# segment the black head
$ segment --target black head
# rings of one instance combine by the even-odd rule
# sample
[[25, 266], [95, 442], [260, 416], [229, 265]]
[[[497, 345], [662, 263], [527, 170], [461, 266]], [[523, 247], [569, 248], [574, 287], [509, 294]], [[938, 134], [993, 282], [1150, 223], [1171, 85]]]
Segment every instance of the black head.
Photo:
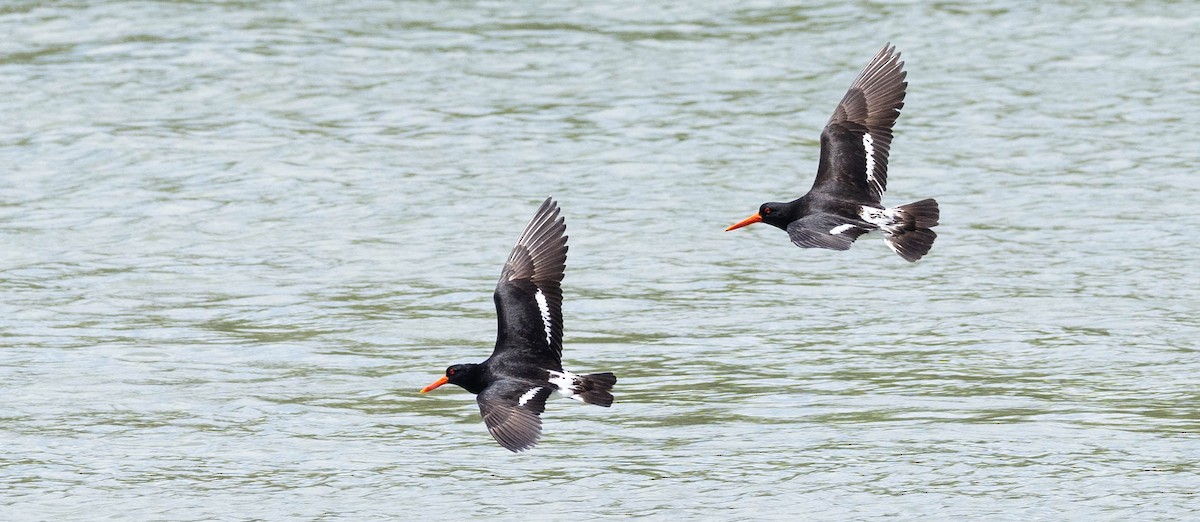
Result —
[[478, 393], [487, 385], [483, 381], [483, 377], [480, 364], [456, 364], [447, 368], [444, 376], [428, 386], [422, 389], [420, 393], [425, 393], [433, 390], [447, 383], [455, 384], [473, 393]]
[[769, 224], [785, 230], [788, 225], [794, 220], [789, 206], [785, 203], [769, 202], [761, 205], [759, 211], [763, 223]]
[[740, 228], [756, 223], [762, 222], [785, 230], [789, 223], [794, 220], [792, 217], [792, 209], [789, 203], [768, 202], [761, 205], [757, 214], [753, 215], [746, 219], [727, 228], [726, 231], [734, 230]]

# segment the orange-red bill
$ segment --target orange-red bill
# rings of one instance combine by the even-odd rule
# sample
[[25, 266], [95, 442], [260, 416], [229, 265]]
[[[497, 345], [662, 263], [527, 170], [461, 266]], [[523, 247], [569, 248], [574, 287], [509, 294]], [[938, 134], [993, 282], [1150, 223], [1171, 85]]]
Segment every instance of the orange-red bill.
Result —
[[447, 383], [450, 379], [446, 376], [442, 376], [436, 381], [420, 390], [420, 393], [425, 393], [433, 390]]
[[752, 224], [757, 223], [762, 221], [761, 215], [757, 213], [742, 221], [727, 228], [726, 231], [729, 231], [744, 227]]

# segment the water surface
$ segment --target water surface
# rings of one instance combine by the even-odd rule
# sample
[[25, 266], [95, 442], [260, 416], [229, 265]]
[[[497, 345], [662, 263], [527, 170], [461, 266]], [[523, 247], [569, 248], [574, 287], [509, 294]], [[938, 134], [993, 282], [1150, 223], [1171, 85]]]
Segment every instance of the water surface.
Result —
[[[0, 166], [0, 431], [0, 512], [6, 520], [82, 520], [582, 518], [637, 515], [700, 518], [785, 518], [1188, 519], [1200, 511], [1200, 448], [1197, 247], [1200, 149], [1191, 136], [1200, 117], [1200, 55], [1190, 50], [1200, 19], [1187, 2], [800, 4], [765, 2], [618, 3], [352, 2], [9, 2], [0, 8]], [[536, 450], [514, 456], [489, 440], [471, 396], [455, 388], [417, 395], [450, 364], [485, 358], [496, 333], [490, 290], [522, 225], [548, 194], [564, 207], [571, 247], [565, 284], [566, 367], [618, 374], [617, 404], [609, 410], [556, 401], [545, 415], [545, 437]], [[799, 196], [812, 182], [820, 129], [856, 73], [887, 40], [903, 51], [911, 85], [892, 148], [888, 204], [935, 196], [943, 206], [939, 238], [928, 258], [910, 266], [870, 236], [845, 253], [796, 249], [769, 226], [722, 232], [766, 201]]]

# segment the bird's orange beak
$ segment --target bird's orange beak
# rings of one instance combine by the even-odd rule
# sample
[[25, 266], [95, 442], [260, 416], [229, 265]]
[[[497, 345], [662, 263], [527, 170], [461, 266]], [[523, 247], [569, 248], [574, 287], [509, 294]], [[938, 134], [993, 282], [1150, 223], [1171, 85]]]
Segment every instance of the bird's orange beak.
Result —
[[449, 378], [446, 376], [442, 376], [436, 381], [420, 390], [422, 394], [433, 390], [449, 382]]
[[748, 218], [727, 228], [726, 231], [729, 231], [741, 228], [752, 224], [761, 222], [762, 218], [760, 214], [756, 213]]

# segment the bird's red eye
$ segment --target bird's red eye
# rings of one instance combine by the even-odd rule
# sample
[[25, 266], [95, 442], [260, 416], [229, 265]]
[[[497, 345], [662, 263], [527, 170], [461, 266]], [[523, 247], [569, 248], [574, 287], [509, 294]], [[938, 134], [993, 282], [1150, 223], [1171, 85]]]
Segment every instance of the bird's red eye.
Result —
[[452, 376], [455, 374], [455, 370], [453, 369], [448, 369], [447, 372], [447, 376]]
[[768, 207], [763, 209], [763, 214], [770, 214], [772, 211], [772, 209]]

